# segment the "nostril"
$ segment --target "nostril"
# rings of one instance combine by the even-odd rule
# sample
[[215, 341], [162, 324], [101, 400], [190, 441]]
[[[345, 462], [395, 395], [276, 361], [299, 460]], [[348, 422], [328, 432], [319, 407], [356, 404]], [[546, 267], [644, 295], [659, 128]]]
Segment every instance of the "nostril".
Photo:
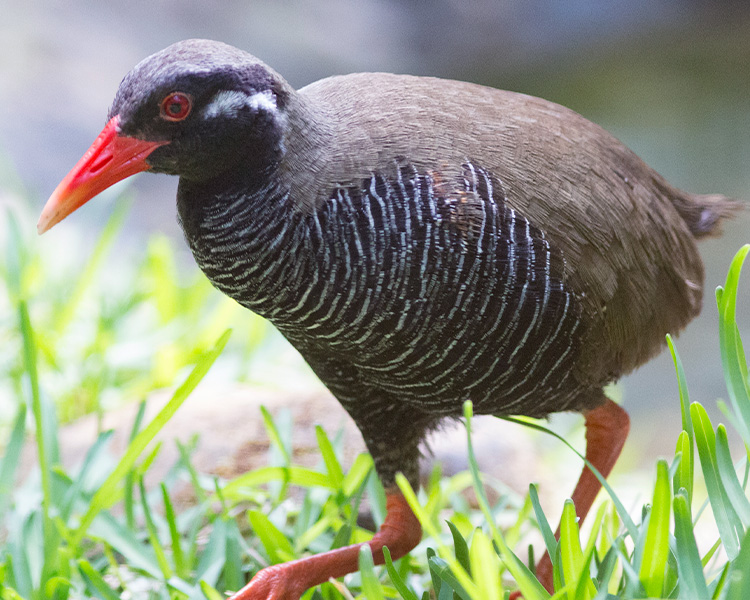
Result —
[[105, 152], [95, 158], [91, 164], [88, 172], [92, 175], [96, 174], [103, 170], [111, 163], [113, 158], [113, 153]]

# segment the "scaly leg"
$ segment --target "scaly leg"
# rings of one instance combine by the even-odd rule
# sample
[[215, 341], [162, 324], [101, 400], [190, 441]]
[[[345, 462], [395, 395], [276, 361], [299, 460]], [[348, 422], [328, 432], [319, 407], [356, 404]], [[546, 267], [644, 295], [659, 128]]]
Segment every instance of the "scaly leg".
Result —
[[[606, 479], [619, 456], [628, 434], [630, 423], [626, 411], [608, 398], [603, 405], [589, 411], [585, 415], [586, 437], [586, 458]], [[589, 468], [585, 466], [572, 495], [580, 524], [585, 519], [601, 487], [600, 482]], [[538, 579], [549, 592], [553, 592], [553, 571], [550, 557], [546, 552], [536, 567]], [[559, 540], [560, 526], [554, 535]]]
[[[358, 560], [361, 544], [353, 545], [285, 563], [270, 566], [258, 572], [248, 585], [234, 595], [228, 600], [298, 600], [305, 591], [311, 587], [358, 570]], [[386, 519], [371, 541], [367, 542], [371, 549], [375, 564], [384, 564], [382, 548], [387, 545], [393, 560], [402, 557], [415, 547], [421, 539], [421, 526], [402, 495], [396, 490], [389, 490], [387, 494], [387, 510]]]

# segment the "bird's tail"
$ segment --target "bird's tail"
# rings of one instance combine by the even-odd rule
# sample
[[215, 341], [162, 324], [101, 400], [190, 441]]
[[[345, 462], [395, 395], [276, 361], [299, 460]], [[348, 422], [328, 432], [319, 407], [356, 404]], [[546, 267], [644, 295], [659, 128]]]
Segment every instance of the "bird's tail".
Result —
[[689, 228], [694, 237], [701, 238], [720, 234], [722, 221], [734, 216], [741, 211], [748, 208], [748, 204], [719, 194], [689, 194], [684, 192], [671, 197], [674, 206]]

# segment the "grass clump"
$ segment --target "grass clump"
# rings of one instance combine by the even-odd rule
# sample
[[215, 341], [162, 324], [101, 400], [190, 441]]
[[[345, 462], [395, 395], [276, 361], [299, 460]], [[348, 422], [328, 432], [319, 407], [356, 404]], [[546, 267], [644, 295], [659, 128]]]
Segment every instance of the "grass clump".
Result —
[[[220, 331], [247, 311], [220, 304], [202, 279], [181, 283], [174, 278], [174, 252], [163, 237], [151, 242], [142, 261], [124, 274], [131, 279], [123, 294], [107, 297], [99, 287], [102, 265], [123, 216], [116, 215], [75, 283], [59, 277], [50, 299], [41, 293], [43, 260], [35, 255], [12, 219], [6, 238], [2, 301], [12, 316], [0, 322], [1, 332], [13, 350], [0, 353], [4, 394], [14, 400], [14, 414], [6, 423], [0, 467], [0, 600], [128, 599], [216, 600], [241, 587], [254, 572], [269, 565], [371, 538], [372, 532], [356, 521], [366, 502], [377, 526], [385, 516], [385, 495], [373, 472], [371, 457], [361, 454], [347, 470], [342, 465], [341, 437], [317, 428], [318, 466], [302, 467], [292, 461], [293, 433], [284, 417], [261, 413], [271, 444], [268, 466], [229, 480], [207, 477], [191, 464], [191, 445], [180, 445], [180, 458], [157, 489], [146, 490], [142, 479], [162, 447], [152, 439], [215, 363], [247, 367], [264, 348], [267, 333], [259, 319], [248, 315], [239, 347]], [[656, 462], [650, 502], [631, 515], [611, 488], [582, 534], [571, 502], [564, 504], [560, 541], [554, 538], [534, 485], [525, 499], [515, 498], [481, 472], [472, 448], [472, 404], [464, 407], [470, 470], [448, 478], [437, 471], [418, 494], [402, 478], [398, 483], [422, 524], [426, 539], [406, 558], [376, 568], [366, 548], [360, 555], [360, 572], [305, 593], [305, 600], [351, 598], [421, 600], [501, 600], [519, 588], [526, 599], [602, 600], [612, 598], [712, 598], [728, 600], [750, 597], [750, 505], [746, 490], [750, 464], [750, 388], [745, 357], [735, 319], [739, 273], [750, 247], [743, 247], [732, 262], [725, 285], [717, 291], [721, 350], [729, 402], [719, 404], [732, 429], [712, 423], [701, 403], [690, 403], [684, 372], [672, 340], [668, 341], [676, 366], [683, 430], [676, 441], [674, 456]], [[113, 456], [107, 447], [112, 432], [102, 431], [78, 467], [68, 471], [60, 463], [57, 415], [105, 409], [101, 398], [111, 394], [135, 396], [180, 381], [159, 415], [146, 424], [140, 410], [123, 456]], [[539, 585], [533, 571], [534, 553], [519, 558], [516, 548], [532, 534], [540, 537], [553, 559], [555, 592], [552, 596]], [[18, 469], [28, 423], [33, 425], [39, 467], [22, 479]], [[698, 519], [713, 521], [719, 536], [706, 552], [697, 545], [695, 530]], [[114, 361], [111, 347], [126, 342], [151, 329], [142, 348]], [[187, 507], [175, 502], [176, 489], [187, 481], [195, 501]], [[730, 455], [730, 437], [737, 435], [746, 451], [738, 460]], [[546, 431], [540, 424], [518, 421]], [[146, 292], [136, 282], [148, 281]]]
[[95, 243], [80, 240], [80, 232], [61, 230], [55, 244], [39, 244], [30, 218], [24, 213], [7, 213], [6, 225], [0, 228], [0, 246], [4, 251], [0, 263], [0, 388], [0, 428], [10, 426], [8, 416], [16, 398], [24, 398], [30, 381], [19, 317], [20, 306], [34, 326], [33, 350], [36, 356], [36, 367], [44, 381], [44, 393], [54, 401], [57, 417], [64, 423], [90, 412], [101, 416], [104, 411], [144, 397], [156, 389], [172, 386], [226, 328], [241, 327], [244, 334], [231, 341], [230, 350], [221, 361], [222, 370], [233, 379], [246, 379], [259, 371], [252, 363], [264, 354], [260, 351], [279, 338], [265, 321], [217, 292], [195, 269], [180, 269], [172, 243], [162, 235], [152, 236], [143, 248], [131, 248], [120, 234], [127, 210], [127, 202], [119, 204]]

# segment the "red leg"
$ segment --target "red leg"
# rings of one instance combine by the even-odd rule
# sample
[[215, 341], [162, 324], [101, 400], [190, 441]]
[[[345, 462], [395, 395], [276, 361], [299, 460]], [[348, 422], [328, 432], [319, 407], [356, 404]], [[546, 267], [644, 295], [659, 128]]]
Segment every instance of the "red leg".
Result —
[[[361, 544], [353, 545], [289, 562], [268, 567], [258, 572], [248, 585], [234, 595], [228, 600], [298, 600], [302, 594], [311, 587], [358, 570], [358, 560]], [[421, 541], [421, 526], [402, 495], [396, 491], [387, 493], [387, 510], [386, 519], [371, 541], [367, 542], [371, 548], [375, 564], [384, 564], [382, 548], [387, 545], [393, 560], [403, 557]]]
[[[608, 398], [605, 403], [585, 414], [586, 438], [586, 458], [605, 478], [609, 475], [621, 451], [627, 437], [630, 424], [626, 411]], [[578, 517], [582, 523], [589, 511], [601, 487], [600, 482], [588, 467], [584, 468], [572, 495]], [[553, 571], [550, 557], [546, 552], [536, 567], [538, 579], [549, 592], [553, 592]], [[559, 538], [559, 525], [554, 537]]]

